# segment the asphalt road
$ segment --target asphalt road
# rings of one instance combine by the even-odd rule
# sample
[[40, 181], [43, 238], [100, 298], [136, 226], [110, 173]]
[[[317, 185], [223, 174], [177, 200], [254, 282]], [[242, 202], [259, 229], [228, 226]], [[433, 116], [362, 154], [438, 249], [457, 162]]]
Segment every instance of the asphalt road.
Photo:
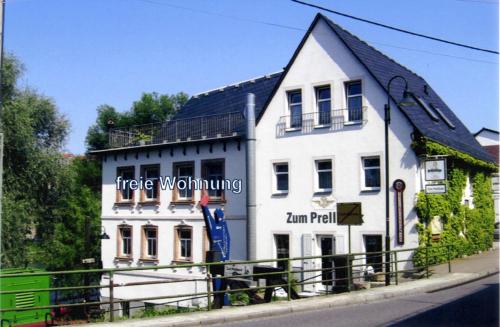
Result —
[[499, 326], [499, 274], [466, 284], [439, 291], [392, 299], [368, 304], [356, 305], [325, 310], [301, 313], [222, 324], [216, 326], [253, 327], [273, 327], [284, 326], [288, 327], [317, 326], [351, 327], [364, 326], [486, 326]]

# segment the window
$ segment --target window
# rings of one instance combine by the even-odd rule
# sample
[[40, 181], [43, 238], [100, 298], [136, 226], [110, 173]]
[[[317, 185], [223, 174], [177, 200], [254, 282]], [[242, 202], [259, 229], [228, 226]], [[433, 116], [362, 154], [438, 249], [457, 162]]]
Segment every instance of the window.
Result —
[[208, 181], [208, 188], [207, 192], [209, 196], [210, 200], [217, 201], [224, 201], [224, 193], [223, 189], [224, 177], [224, 159], [219, 159], [215, 160], [210, 160], [202, 161], [202, 171], [203, 179]]
[[181, 163], [174, 163], [173, 167], [173, 171], [175, 175], [177, 182], [184, 181], [179, 184], [186, 187], [182, 188], [177, 188], [178, 183], [174, 186], [176, 187], [173, 193], [173, 202], [193, 202], [193, 189], [190, 183], [194, 177], [194, 162], [183, 162]]
[[158, 239], [157, 226], [143, 226], [142, 253], [142, 259], [148, 260], [157, 260]]
[[[289, 245], [289, 235], [287, 234], [275, 234], [274, 236], [276, 248], [276, 258], [278, 259], [285, 258], [289, 258], [290, 256]], [[286, 270], [288, 269], [286, 261], [277, 261], [277, 267]]]
[[321, 192], [331, 192], [332, 188], [332, 160], [315, 160], [315, 166], [317, 178], [316, 185], [316, 191]]
[[289, 174], [288, 163], [284, 162], [286, 163], [275, 163], [273, 166], [275, 177], [275, 181], [273, 187], [274, 194], [275, 193], [288, 193], [289, 187]]
[[316, 97], [317, 115], [318, 115], [317, 122], [318, 125], [330, 125], [331, 121], [331, 93], [330, 86], [323, 86], [315, 88]]
[[362, 85], [360, 80], [355, 82], [350, 82], [346, 84], [347, 110], [348, 108], [348, 122], [357, 122], [362, 121]]
[[302, 128], [302, 98], [300, 89], [295, 91], [291, 91], [287, 93], [288, 101], [288, 106], [290, 117], [290, 128]]
[[145, 188], [141, 191], [141, 202], [154, 202], [159, 201], [159, 194], [160, 186], [159, 188], [160, 165], [151, 165], [149, 166], [141, 166], [141, 176], [145, 184], [149, 189]]
[[192, 226], [177, 226], [175, 229], [175, 233], [174, 238], [176, 243], [175, 248], [174, 261], [192, 261]]
[[131, 258], [132, 256], [132, 226], [128, 225], [119, 225], [118, 228], [117, 257], [120, 258]]
[[363, 235], [365, 245], [365, 249], [367, 253], [366, 256], [366, 262], [367, 266], [371, 266], [375, 272], [382, 272], [383, 255], [382, 254], [382, 235]]
[[376, 190], [380, 189], [380, 159], [377, 155], [377, 157], [363, 157], [362, 160], [362, 188], [365, 190]]
[[129, 203], [134, 201], [134, 191], [130, 187], [129, 182], [135, 179], [135, 166], [131, 166], [127, 167], [117, 167], [117, 179], [121, 176], [121, 182], [117, 190], [116, 197], [116, 202], [118, 203], [122, 202], [123, 203]]

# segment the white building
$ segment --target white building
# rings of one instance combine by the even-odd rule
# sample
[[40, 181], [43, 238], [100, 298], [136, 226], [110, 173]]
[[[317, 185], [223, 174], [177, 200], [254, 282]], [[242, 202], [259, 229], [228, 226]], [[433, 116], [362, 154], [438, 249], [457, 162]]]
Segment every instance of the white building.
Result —
[[[423, 78], [392, 60], [319, 14], [315, 19], [284, 71], [228, 86], [192, 97], [172, 121], [144, 130], [113, 131], [110, 136], [111, 148], [96, 152], [102, 155], [103, 175], [102, 223], [111, 239], [102, 242], [103, 267], [141, 267], [203, 261], [207, 245], [202, 214], [197, 204], [201, 191], [160, 189], [151, 191], [116, 190], [116, 177], [155, 180], [160, 176], [175, 176], [180, 179], [195, 178], [241, 180], [241, 193], [228, 190], [221, 192], [211, 191], [211, 208], [223, 207], [231, 233], [232, 259], [246, 259], [249, 252], [258, 259], [347, 253], [348, 247], [347, 227], [338, 225], [336, 209], [339, 203], [359, 203], [363, 217], [364, 225], [352, 227], [351, 252], [380, 251], [384, 249], [385, 221], [385, 173], [390, 170], [390, 249], [418, 247], [417, 218], [414, 208], [417, 193], [424, 188], [421, 164], [411, 145], [414, 138], [422, 136], [451, 147], [485, 161], [492, 161], [471, 134]], [[243, 115], [247, 93], [254, 93], [256, 98], [256, 214], [254, 231], [247, 230], [246, 157], [245, 121]], [[416, 102], [414, 106], [401, 108], [396, 104], [403, 97], [404, 79], [395, 79], [391, 86], [390, 166], [384, 166], [384, 106], [387, 102], [387, 82], [397, 74], [406, 79]], [[204, 268], [187, 270], [147, 271], [115, 274], [115, 281], [124, 283], [157, 279], [203, 277]], [[115, 288], [115, 297], [123, 300], [163, 294], [179, 294], [168, 283], [150, 286]], [[400, 203], [401, 223], [396, 222], [395, 192], [391, 184], [399, 178], [407, 185]], [[183, 291], [204, 292], [206, 283], [187, 281]], [[247, 234], [256, 234], [255, 248], [247, 249]], [[293, 266], [317, 265], [322, 262], [296, 261]], [[371, 258], [377, 269], [383, 269], [376, 258]]]

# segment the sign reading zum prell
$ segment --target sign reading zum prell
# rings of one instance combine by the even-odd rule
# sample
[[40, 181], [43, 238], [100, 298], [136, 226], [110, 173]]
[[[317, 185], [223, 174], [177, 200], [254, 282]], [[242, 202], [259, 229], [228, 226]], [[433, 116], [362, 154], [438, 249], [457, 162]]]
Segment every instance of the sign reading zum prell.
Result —
[[446, 180], [446, 160], [447, 159], [444, 158], [440, 159], [434, 159], [426, 160], [424, 166], [425, 164], [425, 180], [428, 181], [442, 181]]

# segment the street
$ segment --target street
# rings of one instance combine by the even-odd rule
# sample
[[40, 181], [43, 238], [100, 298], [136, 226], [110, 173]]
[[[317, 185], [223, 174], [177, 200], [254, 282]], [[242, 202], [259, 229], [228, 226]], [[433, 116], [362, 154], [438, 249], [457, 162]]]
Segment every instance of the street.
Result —
[[499, 275], [495, 274], [486, 278], [448, 289], [372, 303], [352, 306], [272, 317], [223, 324], [218, 326], [252, 327], [263, 326], [267, 327], [282, 326], [292, 327], [297, 326], [344, 326], [348, 327], [365, 326], [499, 326]]

